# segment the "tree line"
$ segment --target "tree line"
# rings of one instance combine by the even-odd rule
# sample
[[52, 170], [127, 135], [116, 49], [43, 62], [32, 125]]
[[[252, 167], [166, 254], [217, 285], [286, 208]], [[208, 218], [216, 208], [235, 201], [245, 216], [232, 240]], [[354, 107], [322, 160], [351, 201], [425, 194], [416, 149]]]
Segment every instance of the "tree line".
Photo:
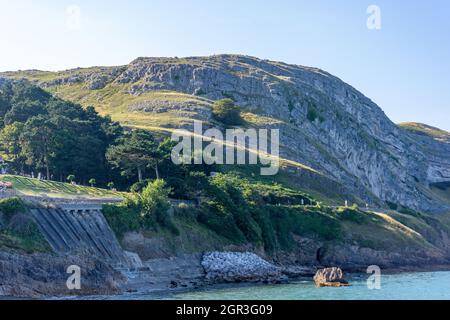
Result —
[[166, 178], [169, 185], [174, 184], [174, 192], [183, 187], [179, 183], [183, 181], [189, 170], [185, 167], [172, 165], [170, 155], [173, 144], [169, 139], [157, 138], [146, 130], [131, 130], [122, 127], [108, 117], [100, 116], [93, 107], [84, 108], [77, 104], [62, 100], [33, 85], [26, 81], [8, 82], [0, 83], [0, 153], [7, 161], [10, 172], [23, 175], [42, 173], [47, 180], [64, 181], [70, 176], [70, 180], [83, 184], [114, 185], [121, 188], [128, 188], [136, 182], [142, 183], [148, 179]]

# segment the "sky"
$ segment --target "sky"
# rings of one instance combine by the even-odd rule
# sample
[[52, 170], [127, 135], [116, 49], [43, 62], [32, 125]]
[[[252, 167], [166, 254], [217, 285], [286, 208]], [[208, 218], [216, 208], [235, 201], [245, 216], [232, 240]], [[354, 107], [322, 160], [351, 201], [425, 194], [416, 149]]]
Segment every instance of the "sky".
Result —
[[[337, 76], [357, 89], [377, 103], [394, 122], [412, 121], [425, 123], [450, 131], [450, 12], [450, 1], [444, 0], [415, 1], [411, 0], [317, 0], [313, 1], [295, 0], [121, 0], [71, 0], [0, 0], [0, 72], [31, 69], [50, 70], [62, 70], [79, 67], [127, 64], [139, 56], [201, 56], [225, 53], [244, 54], [284, 62], [321, 68]], [[379, 14], [367, 9], [374, 4], [379, 10]]]

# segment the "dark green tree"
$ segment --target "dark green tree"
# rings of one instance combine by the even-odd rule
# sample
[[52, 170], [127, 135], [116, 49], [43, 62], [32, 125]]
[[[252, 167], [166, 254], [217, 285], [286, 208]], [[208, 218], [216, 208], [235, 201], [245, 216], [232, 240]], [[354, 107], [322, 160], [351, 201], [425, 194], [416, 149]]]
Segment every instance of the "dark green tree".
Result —
[[22, 147], [21, 136], [23, 132], [24, 123], [16, 122], [3, 128], [0, 132], [0, 151], [7, 156], [13, 168], [14, 169], [23, 174], [25, 165], [26, 158], [22, 152]]
[[219, 121], [226, 125], [238, 125], [243, 121], [240, 115], [240, 111], [239, 107], [237, 107], [232, 99], [222, 99], [214, 103], [212, 113], [214, 118]]
[[25, 123], [21, 137], [22, 150], [24, 155], [25, 155], [27, 164], [34, 165], [39, 169], [45, 169], [47, 179], [51, 180], [50, 170], [51, 162], [54, 155], [54, 147], [55, 127], [49, 120], [42, 116], [38, 116], [30, 119]]
[[115, 167], [120, 168], [122, 175], [131, 176], [137, 174], [139, 182], [142, 182], [145, 169], [155, 164], [158, 153], [157, 151], [158, 145], [150, 132], [138, 129], [133, 131], [122, 138], [119, 144], [108, 149], [106, 156], [109, 162]]

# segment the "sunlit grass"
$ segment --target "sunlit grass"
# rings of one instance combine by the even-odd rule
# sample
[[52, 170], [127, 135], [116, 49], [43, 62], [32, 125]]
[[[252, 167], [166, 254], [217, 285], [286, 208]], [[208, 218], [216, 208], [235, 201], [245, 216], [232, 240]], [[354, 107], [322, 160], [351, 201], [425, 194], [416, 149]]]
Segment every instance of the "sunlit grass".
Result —
[[0, 175], [0, 181], [6, 182], [10, 182], [13, 184], [13, 188], [19, 195], [35, 197], [64, 198], [91, 199], [114, 199], [121, 200], [124, 194], [122, 193], [99, 188], [85, 186], [73, 185], [68, 183], [64, 183], [34, 179], [26, 177], [7, 175]]

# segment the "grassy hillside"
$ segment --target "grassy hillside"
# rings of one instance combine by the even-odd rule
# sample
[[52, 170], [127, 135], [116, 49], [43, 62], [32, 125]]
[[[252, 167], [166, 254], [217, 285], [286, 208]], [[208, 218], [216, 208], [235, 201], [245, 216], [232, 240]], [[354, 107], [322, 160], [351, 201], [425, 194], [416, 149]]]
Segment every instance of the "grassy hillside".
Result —
[[123, 193], [93, 187], [81, 186], [58, 182], [41, 180], [24, 177], [9, 175], [0, 175], [0, 181], [7, 182], [11, 182], [13, 185], [13, 190], [19, 195], [37, 197], [67, 198], [76, 199], [114, 199], [121, 200]]
[[427, 125], [420, 123], [408, 122], [406, 123], [400, 123], [399, 126], [405, 129], [415, 133], [429, 136], [437, 140], [446, 141], [450, 141], [450, 133], [444, 130]]

